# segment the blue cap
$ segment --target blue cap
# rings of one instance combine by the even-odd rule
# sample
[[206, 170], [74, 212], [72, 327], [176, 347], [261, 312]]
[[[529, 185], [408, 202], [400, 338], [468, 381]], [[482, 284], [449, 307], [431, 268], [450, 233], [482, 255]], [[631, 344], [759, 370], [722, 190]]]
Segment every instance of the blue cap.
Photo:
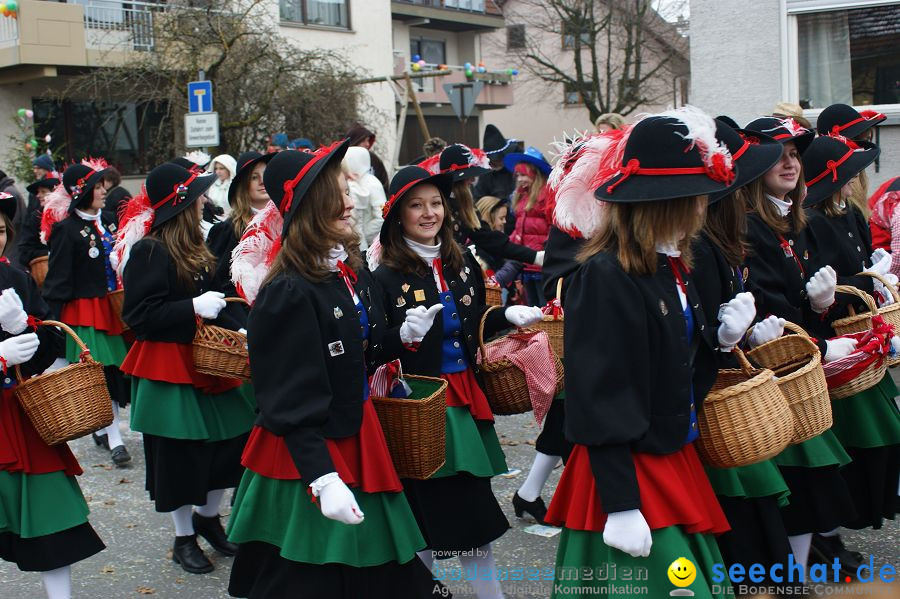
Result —
[[289, 139], [286, 133], [277, 133], [272, 136], [272, 145], [286, 148], [289, 144]]
[[295, 149], [300, 149], [304, 148], [314, 150], [315, 146], [311, 140], [307, 138], [296, 138], [290, 142], [290, 148]]
[[48, 171], [53, 171], [55, 167], [53, 162], [50, 156], [46, 154], [42, 154], [33, 159], [33, 166], [41, 168]]

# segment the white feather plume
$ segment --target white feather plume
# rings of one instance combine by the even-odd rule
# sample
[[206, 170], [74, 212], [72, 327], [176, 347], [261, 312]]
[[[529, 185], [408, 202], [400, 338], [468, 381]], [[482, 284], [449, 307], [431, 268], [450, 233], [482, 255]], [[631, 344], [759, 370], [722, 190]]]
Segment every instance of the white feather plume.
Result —
[[710, 168], [714, 166], [715, 156], [721, 156], [724, 166], [733, 171], [733, 166], [731, 154], [726, 145], [716, 138], [716, 127], [715, 120], [709, 115], [700, 109], [689, 104], [679, 108], [660, 113], [654, 116], [674, 118], [682, 122], [689, 131], [686, 135], [674, 132], [689, 141], [698, 148], [705, 165]]
[[254, 216], [231, 255], [231, 277], [240, 295], [249, 302], [253, 303], [279, 249], [284, 220], [276, 205], [270, 200], [263, 209]]

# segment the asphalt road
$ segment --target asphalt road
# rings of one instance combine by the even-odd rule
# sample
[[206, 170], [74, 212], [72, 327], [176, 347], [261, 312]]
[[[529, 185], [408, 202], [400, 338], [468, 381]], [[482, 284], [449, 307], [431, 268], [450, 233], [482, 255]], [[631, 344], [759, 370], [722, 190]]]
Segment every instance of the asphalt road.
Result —
[[[232, 558], [219, 556], [200, 540], [216, 569], [211, 574], [190, 575], [171, 562], [171, 546], [175, 535], [169, 515], [156, 513], [144, 490], [144, 464], [139, 434], [123, 430], [126, 444], [134, 458], [130, 467], [121, 469], [112, 467], [108, 452], [95, 447], [89, 436], [70, 443], [85, 472], [79, 481], [91, 509], [90, 521], [107, 545], [106, 550], [73, 566], [73, 597], [96, 599], [138, 597], [174, 599], [225, 599]], [[510, 468], [523, 470], [511, 478], [496, 477], [492, 486], [513, 528], [495, 543], [494, 553], [499, 567], [508, 567], [511, 572], [518, 568], [553, 568], [558, 537], [545, 538], [524, 532], [534, 521], [517, 519], [512, 512], [511, 497], [524, 479], [534, 454], [534, 441], [538, 431], [531, 414], [498, 417], [497, 426]], [[900, 566], [900, 525], [889, 521], [881, 531], [847, 532], [844, 537], [849, 546], [867, 555], [873, 553], [876, 566], [886, 563]], [[38, 573], [22, 573], [9, 563], [0, 562], [0, 599], [44, 598]], [[542, 599], [550, 596], [550, 583], [526, 582], [508, 582], [503, 586], [508, 598]], [[561, 466], [555, 470], [544, 492], [547, 502], [562, 470]], [[876, 596], [883, 597], [900, 597], [900, 582]], [[470, 597], [465, 586], [455, 586], [456, 597]], [[458, 563], [455, 559], [438, 562], [449, 568]], [[127, 410], [122, 414], [127, 423]]]

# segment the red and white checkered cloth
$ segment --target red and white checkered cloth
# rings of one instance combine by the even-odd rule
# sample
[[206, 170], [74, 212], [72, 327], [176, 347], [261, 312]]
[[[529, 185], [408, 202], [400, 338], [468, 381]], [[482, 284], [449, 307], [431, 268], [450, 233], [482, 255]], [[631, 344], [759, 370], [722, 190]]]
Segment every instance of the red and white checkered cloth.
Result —
[[396, 381], [402, 374], [400, 359], [396, 359], [380, 366], [379, 366], [369, 380], [370, 395], [378, 397], [390, 397], [390, 391], [393, 387]]
[[536, 421], [541, 424], [553, 400], [555, 394], [557, 375], [554, 356], [546, 331], [518, 331], [485, 345], [486, 355], [479, 356], [479, 363], [486, 361], [491, 362], [506, 358], [524, 372]]
[[891, 348], [890, 340], [894, 334], [892, 326], [887, 324], [881, 316], [874, 316], [873, 321], [873, 328], [863, 332], [845, 335], [841, 337], [857, 340], [857, 350], [844, 358], [823, 364], [827, 384], [830, 389], [839, 387], [849, 382], [864, 371], [867, 367], [874, 363], [885, 359]]

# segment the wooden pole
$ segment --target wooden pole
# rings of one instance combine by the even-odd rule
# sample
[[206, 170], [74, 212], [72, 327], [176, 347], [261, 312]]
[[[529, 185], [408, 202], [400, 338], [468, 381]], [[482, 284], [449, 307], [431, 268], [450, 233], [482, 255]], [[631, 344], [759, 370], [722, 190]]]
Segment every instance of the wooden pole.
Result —
[[[398, 97], [401, 102], [401, 109], [397, 127], [397, 131], [395, 143], [394, 152], [392, 163], [392, 169], [395, 173], [399, 166], [399, 156], [402, 143], [402, 139], [405, 131], [405, 125], [408, 108], [409, 88], [407, 87], [404, 92], [402, 99]], [[394, 85], [389, 81], [392, 87]]]
[[383, 83], [385, 80], [398, 81], [409, 79], [419, 79], [446, 76], [453, 72], [449, 69], [438, 71], [432, 71], [415, 73], [411, 74], [407, 72], [403, 74], [384, 77], [376, 77], [360, 79], [353, 82], [356, 84]]
[[425, 118], [417, 99], [413, 86], [412, 81], [408, 73], [405, 73], [405, 77], [407, 89], [410, 98], [417, 115], [420, 127], [424, 137], [423, 143], [432, 137], [431, 136], [426, 123]]

